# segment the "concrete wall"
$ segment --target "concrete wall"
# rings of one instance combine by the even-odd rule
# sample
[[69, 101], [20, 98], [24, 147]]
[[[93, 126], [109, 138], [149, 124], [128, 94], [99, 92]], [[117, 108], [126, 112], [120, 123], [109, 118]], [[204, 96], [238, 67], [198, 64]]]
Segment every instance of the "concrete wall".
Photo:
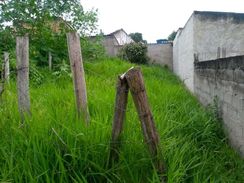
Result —
[[158, 64], [164, 66], [164, 65], [168, 66], [172, 71], [173, 67], [173, 51], [172, 44], [170, 43], [166, 44], [147, 44], [148, 52], [147, 54], [150, 59], [150, 63], [154, 64]]
[[113, 36], [107, 36], [103, 39], [102, 43], [105, 49], [107, 55], [112, 56], [110, 57], [115, 57], [117, 55], [118, 51], [117, 46], [119, 45], [115, 37]]
[[202, 61], [207, 60], [227, 57], [231, 56], [242, 55], [244, 54], [244, 14], [232, 13], [210, 12], [199, 12], [195, 11], [194, 14], [194, 53], [199, 54], [199, 60]]
[[194, 52], [193, 46], [194, 28], [193, 30], [194, 22], [194, 16], [192, 15], [188, 21], [183, 29], [179, 31], [178, 32], [175, 39], [173, 43], [173, 70], [184, 82], [189, 89], [193, 92], [194, 88], [193, 83], [193, 75], [194, 71], [193, 66], [194, 60], [194, 56], [193, 52]]
[[213, 100], [216, 96], [218, 103], [220, 113], [223, 119], [224, 125], [229, 138], [232, 145], [244, 156], [244, 56], [237, 56], [235, 57], [225, 58], [209, 61], [195, 63], [195, 67], [194, 88], [195, 93], [201, 102], [206, 105], [213, 103]]
[[183, 80], [188, 88], [194, 93], [194, 84], [193, 80], [194, 74], [193, 68], [194, 62], [194, 55], [198, 55], [198, 60], [201, 61], [226, 57], [240, 55], [244, 55], [244, 14], [236, 13], [207, 12], [201, 12], [195, 11], [191, 16], [185, 26], [182, 30], [178, 31], [177, 35], [174, 41], [173, 54], [173, 69], [176, 74]]

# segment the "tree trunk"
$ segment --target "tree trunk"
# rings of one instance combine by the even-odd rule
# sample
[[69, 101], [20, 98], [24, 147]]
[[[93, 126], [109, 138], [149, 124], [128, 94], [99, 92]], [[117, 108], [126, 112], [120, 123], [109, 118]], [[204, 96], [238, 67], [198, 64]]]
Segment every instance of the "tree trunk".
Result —
[[88, 108], [87, 99], [86, 86], [84, 70], [83, 66], [81, 50], [80, 43], [80, 38], [78, 34], [74, 32], [75, 33], [68, 33], [67, 36], [68, 49], [69, 53], [69, 57], [71, 65], [71, 68], [73, 76], [74, 89], [76, 98], [76, 102], [78, 114], [78, 116], [82, 116], [87, 124], [89, 123], [90, 118]]

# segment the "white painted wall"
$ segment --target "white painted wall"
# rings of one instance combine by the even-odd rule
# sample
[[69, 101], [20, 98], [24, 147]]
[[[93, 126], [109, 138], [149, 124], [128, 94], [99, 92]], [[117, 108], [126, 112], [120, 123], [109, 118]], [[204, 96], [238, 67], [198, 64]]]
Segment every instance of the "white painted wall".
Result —
[[194, 33], [194, 16], [191, 16], [184, 28], [180, 31], [178, 31], [178, 33], [174, 41], [173, 45], [173, 69], [176, 74], [183, 80], [185, 84], [190, 90], [190, 91], [194, 92], [193, 78], [194, 74], [194, 70], [193, 66], [194, 60], [194, 55], [193, 51], [194, 51], [193, 45], [194, 39], [193, 41]]
[[134, 42], [131, 38], [131, 37], [126, 34], [123, 30], [116, 32], [114, 35], [117, 40], [120, 46], [121, 45], [128, 44], [132, 42]]

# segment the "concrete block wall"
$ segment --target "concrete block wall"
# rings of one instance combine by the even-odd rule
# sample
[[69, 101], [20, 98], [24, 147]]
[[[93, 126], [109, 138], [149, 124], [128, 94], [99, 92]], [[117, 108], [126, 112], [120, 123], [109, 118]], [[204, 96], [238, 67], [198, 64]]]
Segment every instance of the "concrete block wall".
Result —
[[173, 48], [171, 43], [167, 43], [167, 44], [147, 44], [148, 52], [147, 54], [150, 59], [150, 63], [154, 64], [158, 64], [164, 66], [166, 65], [171, 71], [173, 68]]
[[244, 158], [244, 56], [234, 56], [236, 57], [223, 58], [209, 61], [199, 62], [195, 63], [194, 88], [195, 94], [204, 105], [212, 104], [215, 97], [217, 100], [220, 114], [223, 119], [225, 129], [231, 143], [241, 154]]

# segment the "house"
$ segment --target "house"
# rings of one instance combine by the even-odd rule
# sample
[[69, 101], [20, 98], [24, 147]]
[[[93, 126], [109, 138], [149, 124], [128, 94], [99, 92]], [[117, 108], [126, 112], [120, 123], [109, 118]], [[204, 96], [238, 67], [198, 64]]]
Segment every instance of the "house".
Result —
[[244, 55], [244, 14], [242, 13], [216, 12], [202, 11], [194, 11], [188, 20], [184, 27], [179, 29], [173, 43], [173, 69], [176, 74], [181, 78], [189, 89], [194, 93], [194, 60], [197, 61], [211, 60], [213, 59], [233, 56], [240, 55]]
[[134, 42], [130, 36], [122, 29], [119, 29], [109, 34], [104, 36], [103, 43], [105, 50], [108, 55], [113, 57], [117, 55], [119, 50], [123, 45], [128, 44]]

